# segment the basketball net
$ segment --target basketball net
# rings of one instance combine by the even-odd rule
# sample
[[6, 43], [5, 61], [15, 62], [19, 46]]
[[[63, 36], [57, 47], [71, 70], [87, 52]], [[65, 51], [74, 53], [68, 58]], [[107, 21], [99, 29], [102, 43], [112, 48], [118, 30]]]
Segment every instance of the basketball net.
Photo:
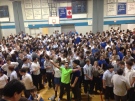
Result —
[[52, 26], [54, 26], [56, 24], [53, 22]]
[[53, 19], [52, 22], [53, 27], [54, 26], [56, 22], [56, 19]]

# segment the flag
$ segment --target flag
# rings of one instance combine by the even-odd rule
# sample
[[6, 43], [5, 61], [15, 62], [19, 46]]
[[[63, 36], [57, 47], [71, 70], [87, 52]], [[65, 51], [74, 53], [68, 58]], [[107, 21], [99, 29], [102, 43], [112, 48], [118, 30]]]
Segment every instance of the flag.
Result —
[[72, 7], [67, 7], [67, 18], [72, 18]]

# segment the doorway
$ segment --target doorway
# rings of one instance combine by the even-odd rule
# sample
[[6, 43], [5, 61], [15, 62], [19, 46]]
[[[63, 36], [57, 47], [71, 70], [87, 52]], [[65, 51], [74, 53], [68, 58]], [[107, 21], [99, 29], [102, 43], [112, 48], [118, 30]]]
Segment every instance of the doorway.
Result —
[[61, 28], [61, 32], [66, 34], [70, 32], [70, 31], [74, 32], [75, 31], [75, 27], [72, 23], [71, 25], [62, 25]]
[[40, 30], [39, 28], [32, 28], [34, 29], [30, 29], [30, 35], [34, 37], [35, 37], [42, 32]]

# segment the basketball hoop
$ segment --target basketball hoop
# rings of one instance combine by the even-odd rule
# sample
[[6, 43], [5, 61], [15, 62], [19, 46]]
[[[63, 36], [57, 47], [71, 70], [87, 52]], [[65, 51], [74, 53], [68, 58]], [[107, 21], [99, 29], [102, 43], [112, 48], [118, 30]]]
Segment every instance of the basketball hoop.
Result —
[[60, 24], [60, 22], [59, 17], [53, 16], [55, 17], [51, 16], [53, 17], [49, 17], [49, 23], [48, 21], [49, 25], [54, 26], [56, 25], [54, 24]]

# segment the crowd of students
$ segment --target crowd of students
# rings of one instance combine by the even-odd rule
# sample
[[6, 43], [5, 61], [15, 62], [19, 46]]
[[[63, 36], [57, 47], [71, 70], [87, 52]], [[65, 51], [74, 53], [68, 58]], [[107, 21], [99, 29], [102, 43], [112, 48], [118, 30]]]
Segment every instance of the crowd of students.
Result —
[[38, 90], [44, 89], [44, 84], [48, 83], [48, 89], [53, 88], [55, 92], [54, 96], [57, 97], [57, 92], [60, 87], [60, 91], [58, 99], [59, 101], [62, 100], [64, 92], [67, 91], [67, 101], [71, 101], [70, 94], [70, 88], [73, 92], [75, 101], [81, 101], [81, 88], [82, 86], [85, 94], [90, 94], [90, 96], [94, 94], [98, 94], [99, 91], [104, 93], [106, 101], [108, 101], [111, 99], [115, 99], [115, 101], [133, 101], [135, 98], [135, 38], [134, 31], [128, 31], [130, 30], [125, 31], [120, 29], [114, 30], [113, 28], [109, 31], [94, 34], [90, 31], [91, 32], [85, 34], [73, 32], [66, 33], [60, 33], [57, 31], [51, 35], [38, 35], [35, 38], [29, 35], [23, 33], [16, 35], [11, 35], [6, 38], [3, 37], [0, 43], [0, 97], [4, 96], [3, 91], [6, 84], [14, 80], [20, 80], [24, 84], [25, 88], [24, 94], [27, 99], [31, 101], [35, 99], [39, 101], [43, 101], [42, 97], [35, 92]]

